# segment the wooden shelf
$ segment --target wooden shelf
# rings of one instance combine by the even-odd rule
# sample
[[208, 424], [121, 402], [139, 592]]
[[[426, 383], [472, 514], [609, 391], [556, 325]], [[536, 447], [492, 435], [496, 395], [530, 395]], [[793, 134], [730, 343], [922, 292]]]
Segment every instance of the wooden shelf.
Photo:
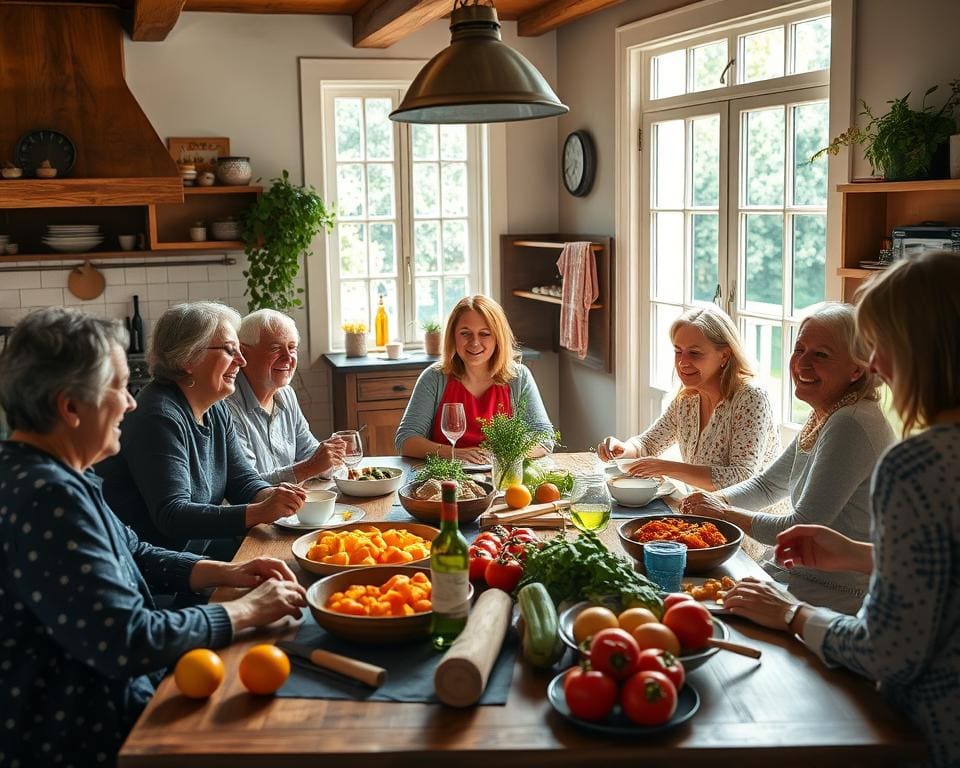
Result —
[[[187, 253], [194, 256], [199, 255], [199, 249], [193, 248], [171, 248], [161, 250], [101, 251], [91, 251], [80, 253], [47, 253], [41, 254], [31, 253], [0, 256], [0, 264], [4, 264], [24, 262], [46, 262], [67, 261], [81, 263], [88, 261], [95, 261], [115, 259], [165, 258], [178, 253]], [[208, 248], [208, 250], [217, 252], [231, 250], [240, 250], [236, 248]], [[164, 266], [164, 262], [158, 260], [156, 266]], [[189, 245], [213, 245], [207, 243]]]
[[243, 251], [244, 247], [243, 243], [239, 241], [215, 241], [208, 240], [204, 241], [166, 242], [157, 242], [153, 243], [153, 251], [167, 251], [171, 250], [186, 251], [224, 250], [237, 251]]
[[836, 188], [840, 193], [848, 194], [906, 192], [943, 191], [960, 191], [960, 179], [939, 179], [937, 180], [882, 182], [864, 182], [840, 184]]
[[214, 185], [210, 186], [203, 186], [183, 187], [184, 196], [205, 195], [244, 194], [259, 194], [263, 191], [261, 186], [253, 186], [249, 185], [241, 186]]
[[[554, 296], [536, 293], [525, 290], [513, 290], [512, 294], [517, 297], [558, 305], [562, 305], [562, 299]], [[593, 303], [590, 309], [602, 309], [603, 305], [599, 303]]]
[[0, 180], [0, 209], [14, 209], [64, 207], [112, 206], [145, 205], [158, 202], [167, 203], [183, 203], [184, 191], [180, 177], [153, 177], [149, 178], [118, 178], [102, 179], [92, 178], [30, 179]]
[[884, 270], [877, 270], [861, 268], [846, 268], [842, 267], [837, 269], [837, 275], [844, 278], [863, 279], [875, 273]]
[[[561, 249], [565, 246], [567, 241], [561, 242], [530, 240], [517, 240], [512, 242], [514, 246], [523, 247], [542, 248]], [[602, 252], [603, 246], [598, 244], [593, 244], [591, 247], [594, 252]]]

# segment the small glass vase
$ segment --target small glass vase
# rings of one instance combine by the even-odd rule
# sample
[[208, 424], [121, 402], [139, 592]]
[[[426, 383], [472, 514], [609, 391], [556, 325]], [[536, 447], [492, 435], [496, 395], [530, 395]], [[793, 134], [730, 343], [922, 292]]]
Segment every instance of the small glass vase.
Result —
[[509, 486], [522, 483], [523, 477], [523, 457], [515, 458], [511, 463], [503, 463], [498, 457], [494, 456], [492, 460], [492, 479], [494, 487], [498, 490], [504, 490]]

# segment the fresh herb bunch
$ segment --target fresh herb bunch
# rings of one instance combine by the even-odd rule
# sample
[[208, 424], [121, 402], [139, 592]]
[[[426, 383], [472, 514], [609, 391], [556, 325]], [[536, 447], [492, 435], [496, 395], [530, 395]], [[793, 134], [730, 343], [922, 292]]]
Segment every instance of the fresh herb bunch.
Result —
[[494, 455], [503, 466], [509, 466], [519, 459], [523, 459], [531, 450], [543, 441], [553, 439], [559, 443], [560, 436], [558, 432], [552, 433], [534, 429], [526, 419], [526, 400], [522, 398], [514, 407], [512, 417], [499, 410], [491, 419], [477, 418], [484, 438], [479, 447]]
[[424, 482], [430, 479], [462, 481], [468, 479], [461, 462], [454, 458], [444, 458], [437, 454], [425, 456], [424, 464], [418, 471], [415, 478], [416, 482]]
[[427, 320], [422, 323], [422, 328], [425, 333], [438, 333], [441, 331], [441, 327], [440, 323], [434, 320]]
[[593, 602], [605, 602], [615, 597], [620, 608], [640, 606], [649, 609], [658, 617], [663, 614], [663, 604], [657, 587], [645, 577], [635, 572], [630, 562], [608, 550], [594, 533], [584, 532], [573, 540], [557, 537], [549, 541], [540, 549], [530, 548], [524, 565], [524, 574], [517, 588], [533, 582], [542, 582], [556, 604], [567, 601], [589, 600]]

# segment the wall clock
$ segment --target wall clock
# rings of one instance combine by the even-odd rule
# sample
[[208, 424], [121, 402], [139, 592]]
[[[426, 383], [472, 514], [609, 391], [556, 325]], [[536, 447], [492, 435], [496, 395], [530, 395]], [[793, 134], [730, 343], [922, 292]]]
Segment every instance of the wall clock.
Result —
[[14, 160], [15, 164], [23, 169], [25, 175], [36, 176], [35, 169], [47, 160], [52, 168], [57, 168], [57, 176], [66, 176], [72, 168], [76, 158], [76, 150], [72, 141], [64, 134], [54, 130], [46, 129], [40, 129], [27, 132], [18, 142], [15, 151]]
[[594, 144], [587, 131], [580, 130], [569, 134], [564, 143], [562, 157], [562, 168], [563, 182], [566, 189], [573, 196], [581, 197], [588, 194], [593, 184], [596, 167], [596, 156]]

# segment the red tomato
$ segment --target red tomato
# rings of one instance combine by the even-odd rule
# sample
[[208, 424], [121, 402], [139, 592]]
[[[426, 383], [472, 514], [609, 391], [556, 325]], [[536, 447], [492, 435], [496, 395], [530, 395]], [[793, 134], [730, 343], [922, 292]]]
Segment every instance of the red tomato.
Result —
[[481, 539], [478, 537], [471, 546], [472, 549], [481, 549], [487, 551], [492, 557], [496, 557], [500, 549], [499, 545], [490, 539]]
[[523, 574], [523, 568], [520, 562], [512, 557], [502, 555], [488, 564], [485, 573], [485, 579], [488, 586], [500, 589], [508, 593], [512, 592], [519, 582]]
[[678, 592], [676, 593], [669, 593], [663, 597], [664, 612], [679, 602], [687, 600], [693, 600], [694, 598], [686, 592]]
[[641, 651], [637, 667], [638, 671], [655, 671], [664, 674], [673, 684], [677, 691], [681, 690], [685, 681], [685, 670], [680, 660], [669, 652], [662, 649], [652, 648]]
[[507, 554], [520, 561], [525, 560], [527, 555], [527, 544], [511, 538], [503, 547], [502, 552]]
[[707, 640], [713, 635], [713, 623], [709, 611], [698, 602], [692, 600], [679, 602], [666, 611], [663, 618], [663, 623], [671, 629], [677, 637], [683, 650], [688, 651], [699, 650], [707, 645]]
[[539, 537], [533, 529], [526, 527], [516, 527], [511, 530], [508, 536], [508, 540], [514, 540], [518, 538], [523, 537], [530, 541], [535, 541], [539, 539]]
[[490, 531], [486, 531], [478, 535], [474, 541], [475, 544], [479, 541], [489, 540], [499, 547], [504, 542], [504, 538]]
[[651, 726], [660, 725], [670, 720], [676, 710], [677, 702], [677, 690], [664, 674], [654, 671], [639, 671], [624, 684], [620, 697], [620, 703], [625, 715], [633, 722], [640, 725]]
[[575, 667], [568, 672], [564, 678], [563, 684], [564, 696], [573, 716], [587, 721], [600, 721], [608, 716], [617, 700], [618, 688], [615, 681], [603, 673], [593, 670], [587, 671], [580, 667]]
[[617, 680], [623, 680], [630, 676], [636, 669], [637, 660], [640, 654], [640, 648], [632, 635], [624, 630], [617, 628], [607, 628], [599, 631], [594, 635], [591, 641], [589, 654], [591, 666], [597, 670], [603, 672]]
[[469, 565], [469, 580], [485, 584], [485, 574], [487, 566], [493, 561], [492, 555], [485, 550], [471, 547]]

